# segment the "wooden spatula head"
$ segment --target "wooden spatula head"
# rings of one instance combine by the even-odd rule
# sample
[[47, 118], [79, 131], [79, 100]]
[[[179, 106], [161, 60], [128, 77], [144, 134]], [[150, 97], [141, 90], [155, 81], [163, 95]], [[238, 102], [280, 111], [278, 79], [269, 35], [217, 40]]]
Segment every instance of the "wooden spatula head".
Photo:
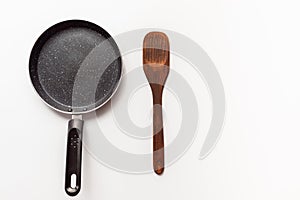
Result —
[[167, 35], [161, 32], [150, 32], [145, 36], [143, 46], [143, 63], [146, 64], [155, 64], [168, 65], [169, 59], [169, 41]]

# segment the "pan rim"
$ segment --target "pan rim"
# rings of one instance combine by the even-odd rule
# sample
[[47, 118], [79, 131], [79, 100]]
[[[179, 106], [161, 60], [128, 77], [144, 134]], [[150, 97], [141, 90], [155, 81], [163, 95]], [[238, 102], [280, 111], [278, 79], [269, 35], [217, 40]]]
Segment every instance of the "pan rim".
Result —
[[[111, 99], [117, 91], [119, 87], [121, 80], [123, 76], [123, 61], [122, 59], [120, 50], [117, 44], [113, 38], [106, 30], [94, 23], [84, 20], [77, 19], [73, 19], [71, 20], [67, 20], [60, 22], [57, 23], [51, 26], [42, 33], [35, 42], [31, 51], [30, 56], [28, 68], [29, 70], [29, 77], [31, 82], [31, 86], [33, 87], [35, 92], [40, 98], [44, 104], [45, 104], [52, 109], [60, 113], [66, 114], [69, 115], [80, 115], [92, 112], [98, 109], [111, 100]], [[115, 52], [116, 50], [119, 55], [118, 62], [119, 62], [120, 74], [116, 83], [115, 84], [112, 92], [107, 99], [98, 105], [97, 104], [96, 102], [84, 107], [89, 107], [89, 106], [93, 107], [90, 109], [79, 111], [74, 111], [73, 107], [74, 108], [83, 108], [81, 107], [74, 107], [66, 105], [61, 104], [63, 103], [57, 103], [60, 105], [67, 108], [71, 108], [73, 110], [69, 111], [62, 110], [52, 105], [48, 102], [43, 97], [39, 92], [37, 87], [38, 87], [33, 81], [31, 72], [33, 59], [37, 56], [33, 55], [33, 51], [36, 51], [37, 46], [41, 41], [43, 36], [44, 38], [46, 34], [50, 34], [48, 32], [60, 25], [63, 25], [69, 23], [79, 23], [83, 24], [85, 23], [91, 25], [99, 30], [101, 30], [105, 35], [103, 36], [107, 39], [111, 38], [113, 42], [112, 46]], [[95, 32], [99, 33], [99, 31], [95, 30], [90, 27], [77, 25], [76, 27], [83, 27], [88, 28], [95, 31]], [[50, 97], [52, 96], [46, 95], [49, 97], [54, 101], [56, 101]], [[43, 92], [47, 93], [44, 89]], [[58, 32], [60, 31], [56, 31], [54, 32]]]

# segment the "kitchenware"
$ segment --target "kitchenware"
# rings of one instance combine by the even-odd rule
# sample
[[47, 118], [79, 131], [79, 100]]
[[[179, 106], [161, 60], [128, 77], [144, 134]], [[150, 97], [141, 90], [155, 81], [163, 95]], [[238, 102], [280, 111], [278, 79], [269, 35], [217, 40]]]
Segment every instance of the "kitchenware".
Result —
[[143, 69], [149, 83], [152, 91], [153, 101], [153, 163], [154, 171], [159, 175], [163, 174], [164, 168], [164, 144], [163, 127], [162, 104], [162, 96], [165, 82], [169, 73], [169, 41], [167, 35], [161, 32], [150, 32], [145, 36], [143, 44]]
[[71, 196], [75, 196], [79, 193], [81, 186], [81, 169], [82, 149], [83, 125], [82, 114], [94, 111], [102, 106], [112, 97], [118, 86], [121, 78], [122, 64], [120, 53], [117, 45], [109, 34], [103, 29], [97, 25], [90, 22], [79, 20], [70, 20], [56, 24], [45, 31], [38, 39], [34, 45], [30, 56], [29, 69], [31, 81], [37, 93], [47, 105], [59, 112], [72, 115], [72, 119], [69, 121], [68, 128], [67, 150], [66, 161], [65, 188], [66, 193]]

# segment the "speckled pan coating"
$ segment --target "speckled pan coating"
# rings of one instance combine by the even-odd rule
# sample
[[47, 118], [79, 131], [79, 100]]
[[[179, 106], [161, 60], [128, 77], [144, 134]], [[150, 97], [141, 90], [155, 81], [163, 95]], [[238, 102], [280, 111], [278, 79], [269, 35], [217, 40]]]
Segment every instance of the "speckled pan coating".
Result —
[[79, 20], [69, 20], [52, 26], [41, 35], [35, 44], [31, 53], [29, 67], [31, 80], [36, 90], [43, 100], [52, 107], [62, 112], [72, 114], [88, 112], [100, 106], [108, 100], [114, 92], [117, 87], [121, 77], [122, 65], [120, 53], [116, 44], [109, 34], [100, 27], [90, 22]]

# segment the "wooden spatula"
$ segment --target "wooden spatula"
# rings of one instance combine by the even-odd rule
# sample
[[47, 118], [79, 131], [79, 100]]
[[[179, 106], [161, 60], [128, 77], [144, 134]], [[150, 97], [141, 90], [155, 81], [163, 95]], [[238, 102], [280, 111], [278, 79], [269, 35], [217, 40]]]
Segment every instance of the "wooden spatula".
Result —
[[150, 32], [145, 36], [143, 44], [143, 66], [144, 72], [147, 78], [150, 85], [152, 91], [153, 101], [153, 165], [155, 173], [159, 175], [163, 174], [164, 168], [164, 143], [163, 128], [162, 105], [162, 96], [165, 82], [169, 73], [169, 59], [170, 55], [169, 50], [169, 41], [167, 35], [161, 32]]

